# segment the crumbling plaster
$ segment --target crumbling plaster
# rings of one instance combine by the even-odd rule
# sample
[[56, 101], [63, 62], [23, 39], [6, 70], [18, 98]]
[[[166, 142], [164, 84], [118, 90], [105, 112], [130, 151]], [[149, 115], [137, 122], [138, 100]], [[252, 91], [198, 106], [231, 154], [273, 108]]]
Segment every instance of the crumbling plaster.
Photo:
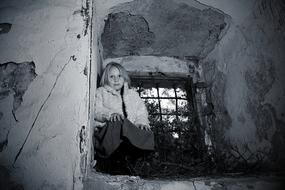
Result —
[[174, 58], [170, 57], [146, 56], [124, 56], [126, 57], [113, 58], [105, 59], [103, 63], [104, 68], [109, 62], [114, 61], [122, 64], [128, 71], [131, 75], [142, 76], [146, 76], [177, 77], [191, 77], [195, 82], [199, 80], [201, 73], [201, 67], [193, 62], [194, 61], [181, 60]]
[[229, 26], [229, 18], [221, 12], [208, 6], [203, 5], [194, 1], [186, 2], [188, 1], [159, 0], [155, 1], [151, 0], [143, 1], [137, 0], [132, 2], [123, 4], [113, 7], [113, 11], [105, 20], [104, 31], [101, 36], [101, 41], [104, 49], [103, 54], [104, 58], [108, 58], [132, 55], [148, 55], [176, 57], [182, 58], [186, 56], [200, 59], [204, 57], [212, 50], [216, 43], [222, 35], [221, 34], [224, 29]]
[[[33, 62], [36, 76], [24, 91], [20, 105], [14, 111], [14, 117], [12, 113], [14, 99], [14, 92], [10, 91], [8, 95], [0, 100], [1, 122], [0, 127], [1, 139], [0, 166], [8, 170], [9, 178], [3, 180], [10, 181], [5, 188], [13, 188], [12, 181], [27, 189], [81, 189], [86, 167], [87, 142], [89, 138], [86, 134], [88, 123], [89, 78], [88, 73], [90, 53], [89, 45], [90, 41], [90, 25], [86, 24], [92, 13], [88, 5], [91, 1], [72, 0], [64, 1], [38, 1], [26, 0], [20, 1], [2, 0], [0, 4], [0, 23], [10, 23], [11, 29], [5, 33], [0, 33], [0, 65], [10, 62], [14, 62], [23, 66], [25, 62]], [[13, 80], [15, 76], [11, 75], [9, 79]], [[79, 137], [85, 134], [83, 139]]]
[[[0, 155], [1, 173], [9, 173], [9, 180], [15, 181], [27, 189], [82, 189], [82, 179], [85, 167], [86, 143], [79, 140], [88, 140], [85, 129], [88, 124], [89, 76], [86, 70], [90, 56], [89, 41], [90, 37], [88, 31], [90, 27], [91, 1], [85, 0], [38, 1], [28, 0], [1, 0], [0, 5], [0, 26], [6, 28], [0, 32], [0, 64], [11, 62], [17, 63], [34, 62], [36, 76], [25, 91], [22, 101], [13, 114], [14, 95], [12, 91], [0, 101], [1, 150]], [[199, 63], [205, 74], [208, 67], [215, 69], [212, 77], [203, 76], [207, 83], [212, 84], [211, 89], [215, 111], [217, 116], [213, 123], [213, 127], [220, 132], [222, 137], [229, 142], [236, 145], [248, 145], [252, 151], [264, 151], [268, 157], [270, 151], [282, 160], [284, 152], [284, 104], [285, 89], [283, 83], [285, 75], [284, 62], [284, 5], [282, 1], [247, 0], [237, 1], [219, 0], [215, 1], [205, 0], [194, 1], [176, 0], [202, 10], [205, 5], [230, 16], [230, 26], [220, 37], [215, 45], [203, 57]], [[128, 0], [96, 0], [93, 8], [96, 15], [94, 19], [94, 50], [98, 51], [99, 62], [104, 62], [101, 44], [97, 40], [103, 32], [105, 22], [108, 14], [119, 9], [113, 8], [132, 1]], [[167, 69], [160, 64], [175, 61], [179, 66], [170, 67], [176, 72], [193, 66], [201, 72], [201, 68], [190, 61], [181, 60], [184, 54], [180, 54], [177, 58], [149, 56], [149, 63], [145, 63], [152, 71]], [[143, 62], [141, 57], [126, 57], [121, 59], [126, 64]], [[155, 67], [148, 65], [157, 61], [160, 67]], [[93, 67], [92, 73], [97, 73], [96, 67]], [[134, 72], [139, 69], [132, 67]]]
[[[278, 144], [283, 142], [285, 137], [284, 130], [284, 88], [282, 84], [285, 79], [283, 62], [284, 62], [284, 20], [284, 3], [277, 0], [269, 2], [263, 0], [255, 1], [227, 1], [223, 0], [213, 1], [204, 0], [198, 1], [174, 1], [201, 9], [206, 6], [226, 15], [227, 28], [220, 35], [219, 39], [215, 44], [214, 48], [209, 50], [205, 56], [199, 57], [197, 66], [203, 75], [200, 79], [206, 82], [210, 91], [214, 108], [215, 117], [212, 121], [213, 123], [212, 127], [215, 131], [215, 138], [222, 148], [226, 148], [237, 147], [241, 154], [244, 154], [246, 158], [253, 154], [258, 156], [253, 156], [249, 162], [253, 162], [257, 161], [257, 157], [263, 161], [268, 160], [277, 160], [281, 161], [285, 152]], [[135, 16], [137, 10], [148, 22], [150, 33], [155, 24], [149, 21], [150, 15], [154, 15], [153, 11], [147, 12], [151, 6], [151, 0], [145, 1], [127, 1], [97, 1], [97, 17], [99, 26], [98, 33], [103, 34], [104, 22], [107, 21], [109, 13], [117, 13], [125, 11]], [[122, 59], [118, 56], [114, 58], [105, 59], [101, 50], [101, 58], [106, 63], [113, 59], [119, 61], [131, 71], [148, 71], [153, 69], [153, 72], [159, 71], [168, 68], [174, 72], [180, 73], [179, 68], [169, 67], [171, 60], [163, 67], [159, 66], [163, 64], [159, 59], [162, 59], [154, 53], [147, 56], [149, 60], [144, 62], [144, 55], [150, 53], [144, 49], [135, 56], [124, 55]], [[184, 53], [177, 52], [176, 58], [183, 62], [186, 66], [190, 61], [185, 61]], [[161, 6], [155, 7], [158, 9], [167, 6], [167, 2]], [[156, 23], [162, 30], [166, 28]], [[149, 67], [150, 63], [158, 66]], [[136, 6], [133, 4], [139, 4], [143, 6]], [[168, 1], [171, 5], [173, 1]], [[165, 16], [169, 13], [165, 11]], [[167, 56], [164, 50], [164, 56]], [[274, 159], [272, 155], [276, 156]], [[100, 48], [104, 51], [103, 47]]]
[[[280, 1], [256, 1], [245, 3], [247, 15], [233, 13], [233, 23], [231, 28], [207, 58], [202, 61], [203, 69], [211, 73], [211, 64], [214, 68], [215, 72], [212, 77], [207, 79], [211, 86], [214, 102], [219, 103], [223, 102], [223, 108], [216, 104], [215, 105], [217, 116], [213, 127], [222, 132], [224, 140], [232, 145], [237, 146], [239, 150], [249, 162], [253, 162], [257, 161], [257, 157], [263, 161], [269, 160], [278, 166], [284, 159], [284, 149], [282, 149], [285, 136], [284, 131], [284, 85], [281, 84], [285, 81], [284, 74], [284, 41], [284, 20], [281, 15], [284, 15], [284, 4]], [[232, 122], [223, 121], [225, 110]], [[218, 3], [214, 3], [217, 8], [221, 8], [225, 6]], [[225, 80], [215, 80], [220, 77], [217, 75], [222, 75]], [[222, 88], [226, 87], [224, 93], [220, 94]], [[253, 152], [255, 156], [248, 158]], [[230, 6], [225, 12], [231, 10]]]

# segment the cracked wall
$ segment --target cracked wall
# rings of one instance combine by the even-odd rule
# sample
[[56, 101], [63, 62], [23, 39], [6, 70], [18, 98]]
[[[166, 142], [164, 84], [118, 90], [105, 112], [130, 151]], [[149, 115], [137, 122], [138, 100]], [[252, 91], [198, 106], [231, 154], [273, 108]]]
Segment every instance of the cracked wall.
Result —
[[27, 0], [19, 1], [2, 0], [0, 4], [0, 85], [0, 171], [1, 181], [0, 188], [7, 189], [16, 188], [23, 189], [82, 189], [82, 181], [86, 168], [88, 137], [83, 135], [87, 133], [87, 127], [81, 126], [88, 126], [89, 71], [90, 53], [89, 44], [90, 36], [91, 8], [88, 1], [75, 0], [47, 1], [42, 0], [38, 1]]
[[153, 0], [143, 1], [138, 0], [127, 3], [123, 3], [112, 8], [112, 11], [105, 20], [106, 21], [102, 35], [101, 40], [104, 51], [103, 52], [104, 58], [110, 58], [134, 55], [150, 55], [161, 56], [178, 57], [182, 58], [186, 56], [200, 59], [206, 56], [212, 50], [219, 39], [223, 30], [227, 25], [227, 16], [222, 13], [207, 6], [193, 1], [184, 2], [169, 0]]
[[[228, 32], [215, 49], [202, 63], [203, 69], [215, 74], [213, 78], [207, 78], [207, 72], [205, 72], [205, 78], [210, 85], [211, 92], [213, 96], [219, 92], [224, 92], [218, 97], [214, 98], [215, 111], [217, 116], [213, 121], [213, 128], [218, 134], [222, 134], [221, 139], [224, 143], [223, 148], [231, 153], [233, 146], [243, 157], [247, 163], [255, 163], [268, 166], [272, 169], [284, 170], [284, 157], [285, 151], [283, 147], [285, 135], [283, 130], [284, 126], [284, 88], [282, 84], [285, 80], [284, 75], [284, 62], [285, 58], [283, 53], [285, 48], [284, 37], [284, 18], [281, 16], [285, 14], [284, 3], [280, 1], [261, 1], [243, 3], [246, 8], [247, 15], [239, 15], [233, 11], [233, 20], [232, 25]], [[231, 122], [221, 120], [225, 109]], [[223, 6], [215, 3], [212, 5], [218, 8], [223, 8]], [[225, 11], [233, 9], [229, 6], [228, 8], [224, 7]], [[223, 80], [218, 79], [221, 73], [223, 76]], [[215, 72], [211, 72], [211, 67], [215, 67]], [[220, 101], [215, 103], [215, 99]], [[223, 108], [220, 107], [222, 102]]]
[[[174, 0], [161, 1], [143, 0], [97, 0], [93, 8], [96, 13], [95, 38], [102, 39], [103, 45], [94, 39], [94, 51], [97, 56], [95, 63], [105, 62], [108, 58], [122, 60], [132, 71], [139, 71], [140, 67], [148, 71], [161, 71], [186, 74], [198, 62], [205, 71], [213, 66], [213, 77], [207, 78], [210, 74], [205, 73], [205, 80], [210, 83], [216, 117], [213, 122], [213, 127], [216, 131], [220, 141], [230, 145], [237, 145], [239, 150], [249, 156], [253, 153], [260, 153], [260, 158], [274, 161], [277, 165], [284, 160], [284, 121], [284, 65], [284, 3], [278, 0], [270, 1], [261, 0], [255, 1], [216, 1], [202, 0], [198, 1]], [[20, 80], [8, 80], [7, 85], [1, 87], [0, 114], [1, 124], [0, 159], [0, 173], [27, 189], [82, 189], [82, 178], [86, 168], [86, 156], [88, 152], [86, 132], [88, 124], [89, 75], [86, 71], [90, 57], [88, 48], [91, 10], [90, 1], [72, 0], [51, 1], [13, 0], [2, 0], [0, 4], [0, 58], [1, 68], [5, 67], [5, 63], [12, 62], [23, 68], [15, 76], [26, 76]], [[110, 43], [109, 36], [114, 36], [116, 40]], [[105, 22], [108, 24], [103, 37]], [[30, 85], [21, 85], [25, 80]], [[117, 26], [118, 31], [110, 26]], [[159, 65], [153, 67], [149, 63]], [[143, 39], [137, 33], [141, 33]], [[96, 74], [96, 66], [93, 71]], [[171, 65], [173, 60], [175, 66]]]
[[[212, 136], [216, 146], [221, 150], [235, 156], [240, 153], [245, 158], [238, 156], [238, 161], [250, 163], [261, 163], [274, 169], [273, 162], [277, 166], [284, 158], [285, 150], [276, 144], [283, 144], [285, 136], [284, 131], [284, 88], [282, 84], [284, 80], [284, 57], [283, 52], [285, 48], [284, 39], [284, 3], [277, 0], [269, 2], [263, 0], [253, 1], [210, 1], [206, 0], [194, 1], [176, 0], [160, 1], [144, 0], [146, 1], [110, 0], [103, 3], [97, 2], [98, 33], [102, 43], [98, 46], [101, 52], [100, 56], [104, 63], [115, 60], [121, 63], [130, 71], [137, 73], [162, 71], [167, 74], [182, 75], [190, 71], [178, 66], [177, 62], [181, 61], [186, 65], [194, 65], [198, 75], [198, 79], [206, 82], [214, 113], [210, 116]], [[167, 57], [168, 61], [160, 61], [163, 56]]]

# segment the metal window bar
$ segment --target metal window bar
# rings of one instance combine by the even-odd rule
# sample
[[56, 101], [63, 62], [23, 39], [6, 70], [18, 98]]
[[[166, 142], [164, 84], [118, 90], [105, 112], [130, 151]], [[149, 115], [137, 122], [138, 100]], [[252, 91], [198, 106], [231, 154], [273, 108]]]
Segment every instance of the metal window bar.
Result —
[[176, 112], [176, 116], [177, 122], [179, 118], [178, 115], [178, 102], [177, 93], [175, 85], [173, 85], [173, 87], [175, 95], [175, 102]]
[[177, 97], [158, 97], [160, 98], [156, 97], [144, 96], [141, 96], [141, 98], [146, 99], [170, 99], [185, 100], [189, 100], [187, 98], [183, 98], [179, 97], [175, 98]]
[[159, 85], [160, 84], [156, 83], [157, 94], [159, 105], [160, 121], [162, 121], [162, 116], [161, 103], [159, 93]]
[[[195, 91], [193, 87], [193, 82], [191, 78], [187, 78], [175, 80], [173, 79], [168, 80], [168, 78], [163, 80], [161, 79], [156, 80], [155, 78], [145, 79], [147, 78], [137, 78], [137, 81], [132, 84], [136, 84], [139, 88], [139, 91], [142, 92], [146, 89], [153, 87], [157, 89], [157, 97], [149, 97], [151, 96], [140, 97], [146, 101], [149, 100], [158, 100], [159, 110], [155, 113], [150, 114], [156, 118], [159, 116], [161, 121], [167, 120], [168, 117], [161, 117], [167, 115], [174, 117], [183, 124], [184, 120], [179, 117], [184, 115], [187, 119], [185, 124], [189, 122], [189, 126], [184, 126], [181, 128], [173, 122], [173, 126], [167, 127], [163, 127], [153, 128], [159, 136], [158, 141], [159, 145], [158, 150], [161, 154], [160, 160], [167, 162], [181, 165], [185, 165], [190, 164], [192, 160], [190, 155], [194, 155], [198, 154], [199, 158], [203, 153], [203, 147], [199, 144], [203, 143], [201, 137], [204, 135], [200, 133], [202, 129], [198, 117], [196, 104]], [[162, 113], [162, 99], [175, 100], [175, 110], [173, 109], [168, 113]], [[165, 88], [169, 89], [174, 88], [174, 96], [168, 97], [160, 97], [159, 91], [162, 90], [159, 88]], [[169, 141], [169, 136], [173, 135], [173, 133], [179, 134], [179, 139], [175, 140], [176, 144]], [[184, 93], [186, 91], [186, 98], [178, 97], [178, 88], [182, 87]], [[187, 104], [188, 105], [183, 104], [183, 107], [179, 107], [179, 100], [187, 100]], [[154, 120], [154, 126], [157, 122], [159, 125], [159, 120]], [[171, 156], [170, 152], [173, 152], [176, 156]], [[180, 108], [184, 108], [184, 105], [188, 108], [180, 110]], [[196, 141], [196, 136], [199, 138]], [[195, 146], [198, 144], [200, 146]]]
[[141, 82], [138, 88], [139, 88], [138, 92], [139, 90], [139, 95], [141, 98], [141, 94], [142, 84]]
[[[158, 114], [155, 113], [151, 115], [171, 115], [176, 116], [176, 113], [172, 114], [174, 113], [156, 113]], [[178, 116], [182, 116], [182, 114], [178, 114]]]

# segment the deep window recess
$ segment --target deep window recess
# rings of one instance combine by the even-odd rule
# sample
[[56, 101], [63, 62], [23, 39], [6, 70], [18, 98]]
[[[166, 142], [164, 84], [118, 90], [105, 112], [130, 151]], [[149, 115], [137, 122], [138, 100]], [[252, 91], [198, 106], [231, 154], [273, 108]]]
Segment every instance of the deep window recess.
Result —
[[[200, 124], [199, 124], [193, 96], [194, 91], [191, 78], [154, 78], [132, 77], [132, 86], [136, 87], [137, 90], [141, 97], [145, 102], [149, 113], [149, 117], [151, 128], [155, 136], [155, 152], [143, 162], [137, 164], [136, 173], [152, 177], [164, 177], [190, 175], [199, 175], [199, 171], [204, 174], [206, 168], [201, 168], [201, 163], [206, 162], [206, 153]], [[145, 165], [149, 166], [147, 170]]]

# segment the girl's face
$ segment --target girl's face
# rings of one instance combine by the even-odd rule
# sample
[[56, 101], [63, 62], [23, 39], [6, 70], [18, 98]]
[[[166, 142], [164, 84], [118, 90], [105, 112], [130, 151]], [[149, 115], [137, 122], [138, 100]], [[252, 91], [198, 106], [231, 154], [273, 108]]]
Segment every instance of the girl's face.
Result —
[[108, 85], [114, 89], [114, 90], [119, 91], [120, 91], [124, 84], [124, 79], [119, 70], [117, 67], [111, 67], [109, 71], [108, 80]]

